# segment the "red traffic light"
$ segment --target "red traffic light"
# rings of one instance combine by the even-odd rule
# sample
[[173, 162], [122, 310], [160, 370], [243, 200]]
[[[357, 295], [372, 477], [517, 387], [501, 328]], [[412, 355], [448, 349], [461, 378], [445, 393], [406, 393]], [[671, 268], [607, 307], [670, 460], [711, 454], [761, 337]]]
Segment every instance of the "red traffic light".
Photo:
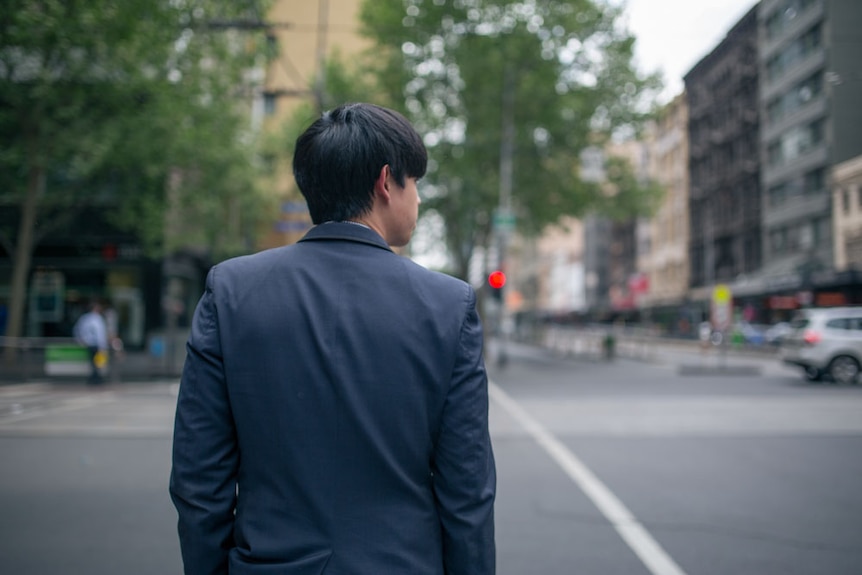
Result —
[[505, 285], [506, 281], [506, 277], [505, 273], [499, 270], [497, 270], [490, 273], [488, 277], [488, 282], [490, 286], [495, 289], [500, 289]]

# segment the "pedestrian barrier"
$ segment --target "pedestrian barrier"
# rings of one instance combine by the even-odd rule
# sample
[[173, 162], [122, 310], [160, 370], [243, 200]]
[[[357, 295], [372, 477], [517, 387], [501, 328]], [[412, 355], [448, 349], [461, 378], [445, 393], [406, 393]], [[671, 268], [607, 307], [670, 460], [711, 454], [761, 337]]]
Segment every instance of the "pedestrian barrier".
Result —
[[69, 344], [50, 344], [45, 346], [44, 355], [44, 371], [46, 375], [55, 376], [85, 376], [89, 375], [90, 369], [90, 361], [89, 352], [86, 348], [74, 343]]
[[[90, 373], [90, 359], [89, 350], [72, 338], [19, 337], [21, 338], [0, 337], [0, 381], [24, 381], [47, 378], [87, 378]], [[96, 362], [105, 377], [109, 376], [111, 366], [108, 354], [102, 351], [102, 357], [97, 356]]]
[[[18, 382], [45, 379], [66, 379], [70, 378], [83, 379], [90, 375], [90, 360], [89, 349], [80, 345], [74, 338], [38, 337], [0, 337], [0, 382]], [[97, 354], [95, 361], [103, 376], [110, 380], [119, 380], [121, 368], [125, 358], [122, 351], [110, 353], [102, 351]]]
[[627, 333], [623, 330], [594, 328], [579, 328], [564, 326], [551, 326], [546, 329], [542, 342], [543, 346], [563, 356], [580, 358], [595, 361], [608, 361], [618, 357], [643, 360], [650, 360], [654, 358], [656, 349], [651, 336], [645, 333]]

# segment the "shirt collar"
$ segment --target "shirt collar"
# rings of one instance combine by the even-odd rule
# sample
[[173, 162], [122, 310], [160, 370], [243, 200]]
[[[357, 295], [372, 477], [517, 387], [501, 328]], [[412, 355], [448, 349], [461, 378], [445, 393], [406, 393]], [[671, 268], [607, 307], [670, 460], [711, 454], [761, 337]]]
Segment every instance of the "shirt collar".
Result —
[[387, 250], [392, 251], [390, 246], [386, 242], [378, 233], [368, 226], [357, 222], [343, 221], [338, 222], [334, 221], [319, 224], [311, 228], [300, 241], [331, 240], [342, 240], [353, 241], [373, 245]]

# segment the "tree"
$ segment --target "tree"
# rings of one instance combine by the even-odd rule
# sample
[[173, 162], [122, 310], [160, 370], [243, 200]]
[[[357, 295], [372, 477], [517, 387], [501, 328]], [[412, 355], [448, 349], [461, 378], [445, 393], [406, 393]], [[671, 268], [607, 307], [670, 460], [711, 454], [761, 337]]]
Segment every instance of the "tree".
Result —
[[360, 102], [373, 100], [382, 104], [381, 98], [385, 98], [386, 94], [381, 92], [377, 86], [377, 78], [369, 74], [370, 67], [367, 61], [360, 56], [351, 63], [346, 62], [344, 57], [338, 50], [334, 50], [324, 61], [322, 71], [318, 72], [310, 83], [310, 89], [318, 91], [314, 99], [299, 104], [281, 128], [267, 143], [271, 152], [292, 154], [296, 139], [322, 112], [350, 102]]
[[[4, 143], [0, 156], [0, 205], [19, 216], [0, 228], [0, 245], [13, 258], [7, 336], [21, 335], [25, 299], [33, 252], [41, 239], [76, 220], [84, 208], [97, 206], [115, 225], [138, 236], [152, 256], [191, 241], [203, 245], [216, 255], [236, 252], [243, 232], [235, 214], [254, 215], [260, 197], [256, 192], [252, 136], [249, 131], [245, 74], [254, 66], [259, 53], [243, 34], [213, 25], [249, 16], [247, 5], [228, 0], [8, 0], [0, 11], [0, 130]], [[199, 217], [185, 224], [182, 236], [166, 234], [166, 213], [170, 208]]]
[[[335, 49], [324, 62], [322, 70], [311, 80], [310, 87], [315, 93], [314, 99], [305, 101], [297, 105], [285, 122], [274, 131], [265, 141], [264, 148], [271, 157], [284, 158], [286, 163], [291, 162], [296, 140], [300, 134], [326, 110], [332, 109], [343, 103], [373, 101], [384, 104], [374, 76], [369, 75], [369, 66], [356, 59], [351, 66], [339, 51]], [[299, 189], [293, 189], [292, 193], [299, 197]]]
[[[601, 146], [620, 128], [635, 126], [648, 115], [645, 103], [658, 84], [656, 77], [639, 75], [632, 66], [634, 39], [620, 22], [621, 9], [587, 0], [413, 0], [382, 2], [367, 0], [361, 10], [363, 33], [375, 42], [376, 63], [373, 72], [387, 100], [399, 106], [425, 135], [431, 158], [422, 208], [439, 213], [445, 222], [448, 249], [455, 262], [457, 275], [465, 278], [475, 246], [487, 246], [492, 236], [494, 212], [500, 207], [512, 207], [521, 233], [534, 234], [566, 215], [575, 216], [609, 205], [599, 183], [580, 180], [578, 154], [589, 145]], [[628, 211], [617, 204], [631, 199], [635, 208], [640, 202], [635, 189], [618, 196], [611, 207]]]

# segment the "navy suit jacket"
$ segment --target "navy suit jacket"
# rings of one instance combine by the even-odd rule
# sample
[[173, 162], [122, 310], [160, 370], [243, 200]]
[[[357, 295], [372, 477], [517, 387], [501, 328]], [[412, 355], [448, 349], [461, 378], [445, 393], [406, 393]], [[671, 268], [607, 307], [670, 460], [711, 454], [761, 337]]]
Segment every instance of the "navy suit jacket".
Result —
[[493, 511], [496, 475], [488, 428], [488, 390], [482, 352], [482, 332], [472, 287], [458, 279], [430, 271], [393, 252], [375, 231], [348, 222], [317, 225], [297, 244], [229, 260], [213, 267], [194, 316], [177, 404], [170, 492], [179, 514], [179, 534], [186, 574], [381, 575], [487, 575], [495, 572]]

